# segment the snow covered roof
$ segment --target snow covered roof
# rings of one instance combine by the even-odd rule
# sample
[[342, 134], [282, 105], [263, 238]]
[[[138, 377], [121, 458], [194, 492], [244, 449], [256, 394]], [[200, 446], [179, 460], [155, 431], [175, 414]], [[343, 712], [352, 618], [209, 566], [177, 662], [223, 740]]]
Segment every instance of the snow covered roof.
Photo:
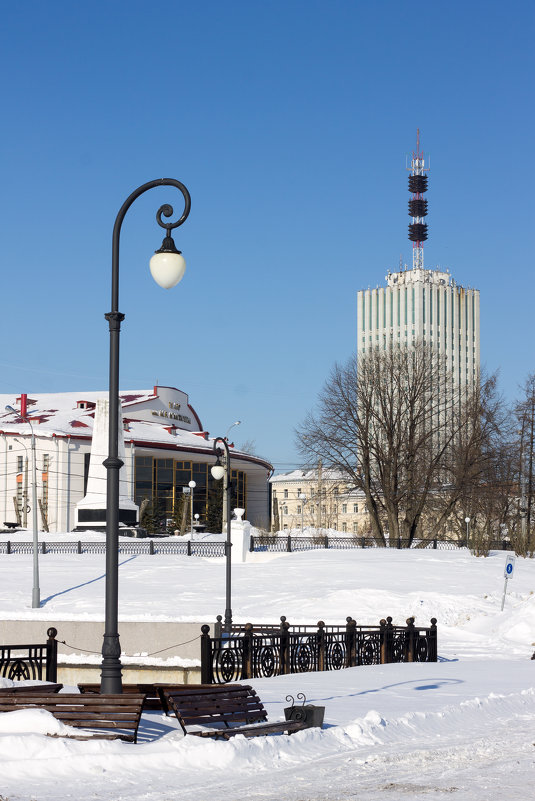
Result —
[[[172, 450], [213, 451], [213, 441], [208, 432], [203, 430], [199, 417], [182, 391], [167, 387], [155, 387], [151, 390], [123, 391], [119, 393], [122, 405], [125, 443], [132, 441], [140, 446], [167, 447]], [[52, 393], [32, 393], [27, 400], [27, 413], [31, 420], [36, 437], [68, 437], [92, 439], [96, 400], [109, 397], [107, 391]], [[7, 405], [20, 409], [21, 393], [12, 395], [0, 395], [0, 433], [13, 435], [30, 433], [30, 426], [19, 414], [6, 410]], [[232, 450], [232, 455], [271, 468], [266, 460]]]

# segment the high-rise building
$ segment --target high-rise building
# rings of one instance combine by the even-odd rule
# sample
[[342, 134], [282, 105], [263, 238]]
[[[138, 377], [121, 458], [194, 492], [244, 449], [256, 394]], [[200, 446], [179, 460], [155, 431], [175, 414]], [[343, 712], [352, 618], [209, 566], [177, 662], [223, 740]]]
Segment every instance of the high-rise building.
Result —
[[420, 150], [418, 133], [417, 148], [412, 157], [409, 179], [409, 216], [413, 217], [409, 229], [409, 238], [413, 243], [413, 267], [387, 273], [386, 286], [358, 291], [357, 321], [358, 335], [357, 345], [359, 356], [376, 347], [385, 350], [395, 344], [410, 345], [420, 342], [430, 346], [436, 352], [445, 356], [447, 367], [451, 369], [455, 385], [468, 387], [474, 386], [478, 379], [480, 360], [480, 325], [479, 290], [463, 287], [457, 284], [448, 271], [424, 268], [423, 243], [427, 238], [427, 224], [423, 221], [427, 214], [427, 200], [423, 199], [428, 180], [424, 157]]

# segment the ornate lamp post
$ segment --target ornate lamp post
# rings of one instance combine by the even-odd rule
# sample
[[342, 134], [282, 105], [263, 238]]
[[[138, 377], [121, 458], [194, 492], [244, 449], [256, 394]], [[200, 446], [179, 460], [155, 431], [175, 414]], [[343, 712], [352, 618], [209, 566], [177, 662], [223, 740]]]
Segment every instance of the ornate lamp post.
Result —
[[166, 230], [166, 234], [161, 247], [150, 260], [150, 271], [155, 281], [165, 289], [173, 288], [182, 278], [185, 271], [185, 260], [176, 248], [170, 232], [184, 223], [190, 213], [191, 201], [189, 192], [181, 182], [170, 177], [151, 181], [140, 186], [126, 199], [119, 211], [115, 221], [112, 239], [112, 278], [111, 311], [104, 316], [109, 323], [110, 339], [109, 383], [109, 436], [108, 457], [103, 463], [107, 471], [105, 628], [102, 652], [101, 693], [122, 693], [119, 633], [118, 635], [118, 537], [119, 515], [119, 473], [123, 463], [118, 457], [119, 393], [119, 348], [120, 326], [124, 316], [119, 310], [119, 248], [121, 227], [126, 213], [134, 201], [142, 194], [150, 189], [165, 185], [174, 186], [181, 192], [184, 200], [184, 210], [181, 217], [174, 223], [162, 221], [162, 215], [167, 218], [173, 217], [173, 208], [169, 205], [161, 206], [156, 215], [157, 224]]
[[[224, 488], [226, 509], [226, 524], [227, 528], [225, 553], [226, 557], [226, 605], [224, 619], [224, 630], [227, 634], [231, 634], [232, 620], [231, 597], [231, 548], [232, 544], [231, 539], [231, 483], [230, 479], [231, 475], [230, 454], [229, 447], [226, 438], [221, 437], [217, 437], [214, 441], [213, 449], [216, 456], [216, 463], [211, 469], [211, 474], [215, 480], [220, 480], [225, 476], [225, 484]], [[226, 461], [226, 468], [221, 464], [220, 457], [223, 453], [221, 449], [217, 447], [218, 442], [223, 443]]]
[[467, 547], [470, 548], [470, 517], [466, 516], [465, 519], [466, 527]]
[[193, 480], [191, 480], [188, 485], [190, 489], [190, 508], [191, 506], [190, 513], [190, 529], [191, 539], [193, 539], [193, 503], [194, 489], [196, 486], [196, 482]]
[[20, 416], [25, 422], [29, 423], [31, 431], [32, 472], [32, 512], [33, 534], [33, 543], [32, 547], [33, 557], [33, 577], [32, 600], [32, 608], [40, 608], [40, 588], [39, 584], [38, 529], [37, 500], [37, 481], [36, 458], [36, 448], [34, 432], [31, 418], [25, 415], [8, 405], [5, 409]]

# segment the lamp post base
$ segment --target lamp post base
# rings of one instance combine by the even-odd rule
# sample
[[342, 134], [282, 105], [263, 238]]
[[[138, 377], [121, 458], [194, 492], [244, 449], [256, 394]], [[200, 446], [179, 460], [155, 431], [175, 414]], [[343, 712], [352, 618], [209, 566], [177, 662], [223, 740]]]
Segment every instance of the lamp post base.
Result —
[[119, 635], [108, 635], [104, 634], [104, 639], [102, 651], [101, 676], [101, 693], [106, 694], [118, 694], [122, 693], [122, 666], [120, 660], [120, 656], [121, 650], [119, 640]]

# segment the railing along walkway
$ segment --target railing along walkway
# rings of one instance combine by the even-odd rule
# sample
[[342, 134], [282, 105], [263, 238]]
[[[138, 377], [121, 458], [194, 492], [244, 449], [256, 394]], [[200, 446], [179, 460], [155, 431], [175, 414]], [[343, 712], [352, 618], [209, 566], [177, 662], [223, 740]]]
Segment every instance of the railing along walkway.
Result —
[[437, 662], [437, 618], [432, 618], [430, 627], [416, 626], [413, 617], [407, 619], [406, 626], [394, 626], [391, 616], [381, 620], [378, 626], [360, 626], [349, 617], [345, 626], [327, 626], [320, 620], [316, 627], [304, 625], [291, 626], [283, 617], [280, 627], [254, 626], [249, 623], [242, 628], [233, 625], [230, 635], [221, 633], [221, 619], [216, 626], [215, 636], [211, 638], [207, 624], [201, 628], [201, 683], [225, 683], [257, 678], [266, 678], [280, 675], [315, 671], [336, 670], [363, 665], [375, 665], [398, 662]]
[[[466, 542], [444, 539], [418, 539], [410, 543], [405, 540], [398, 540], [387, 545], [377, 544], [372, 537], [348, 537], [334, 536], [298, 537], [290, 536], [284, 537], [251, 535], [250, 551], [259, 552], [292, 552], [319, 549], [341, 549], [396, 548], [453, 550], [466, 547]], [[141, 555], [181, 555], [207, 557], [224, 557], [226, 553], [226, 541], [195, 541], [179, 539], [173, 540], [152, 538], [144, 540], [119, 540], [119, 553]], [[43, 554], [103, 554], [106, 550], [106, 541], [49, 541], [41, 540], [39, 544], [39, 552]], [[0, 554], [33, 554], [33, 542], [8, 540], [0, 542]], [[488, 543], [489, 550], [511, 550], [511, 544], [506, 541], [497, 541]]]

